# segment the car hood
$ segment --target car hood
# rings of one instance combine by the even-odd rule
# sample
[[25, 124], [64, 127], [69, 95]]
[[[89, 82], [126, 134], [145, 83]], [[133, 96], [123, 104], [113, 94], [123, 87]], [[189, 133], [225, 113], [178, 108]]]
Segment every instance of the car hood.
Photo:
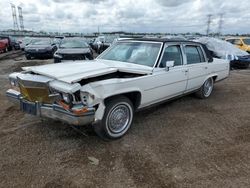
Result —
[[27, 67], [23, 67], [23, 70], [31, 72], [49, 77], [58, 80], [69, 83], [74, 83], [79, 81], [83, 79], [91, 78], [108, 74], [113, 73], [118, 71], [120, 72], [124, 72], [137, 74], [141, 74], [143, 75], [152, 73], [153, 68], [151, 67], [140, 65], [115, 61], [97, 59], [95, 60], [84, 61], [72, 62], [68, 62], [57, 64], [53, 64], [37, 66]]
[[56, 53], [63, 54], [82, 54], [89, 53], [90, 51], [90, 49], [88, 48], [59, 48]]

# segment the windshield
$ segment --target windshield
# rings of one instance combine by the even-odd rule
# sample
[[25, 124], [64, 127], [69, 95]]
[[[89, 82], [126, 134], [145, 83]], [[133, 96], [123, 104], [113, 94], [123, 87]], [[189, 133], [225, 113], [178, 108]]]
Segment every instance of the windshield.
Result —
[[243, 39], [244, 43], [248, 45], [250, 45], [250, 38], [248, 39]]
[[60, 45], [60, 48], [87, 48], [88, 46], [88, 44], [84, 41], [80, 39], [66, 39], [62, 41]]
[[161, 47], [161, 43], [156, 43], [136, 42], [118, 42], [113, 45], [108, 51], [99, 57], [99, 59], [111, 60], [124, 62], [129, 63], [131, 63], [153, 67], [155, 63]]
[[50, 45], [51, 43], [50, 44], [50, 39], [43, 38], [45, 39], [32, 39], [31, 44], [36, 45]]

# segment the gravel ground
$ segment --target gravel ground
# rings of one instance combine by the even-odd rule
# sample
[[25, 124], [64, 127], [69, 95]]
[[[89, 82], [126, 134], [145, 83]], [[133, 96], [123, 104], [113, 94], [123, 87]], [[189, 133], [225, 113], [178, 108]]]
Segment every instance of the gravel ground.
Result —
[[77, 129], [77, 131], [68, 125], [57, 122], [46, 120], [42, 121], [38, 118], [21, 113], [18, 108], [7, 101], [5, 95], [5, 91], [8, 87], [7, 77], [10, 72], [20, 70], [20, 67], [38, 64], [52, 63], [52, 60], [32, 60], [27, 62], [24, 58], [22, 52], [9, 52], [8, 56], [0, 54], [0, 82], [1, 86], [0, 99], [1, 106], [0, 115], [1, 119], [0, 130], [0, 187], [116, 187], [214, 187], [250, 187], [250, 70], [233, 70], [228, 79], [216, 84], [212, 96], [206, 100], [200, 100], [190, 95], [136, 114], [135, 121], [128, 134], [121, 139], [111, 142], [105, 142], [98, 138], [90, 126]]

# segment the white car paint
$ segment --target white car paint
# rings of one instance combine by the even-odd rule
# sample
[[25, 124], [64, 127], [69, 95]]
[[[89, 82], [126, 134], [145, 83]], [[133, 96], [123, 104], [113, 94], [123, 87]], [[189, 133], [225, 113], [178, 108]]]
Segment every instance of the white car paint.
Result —
[[83, 61], [78, 61], [76, 62], [72, 61], [68, 62], [60, 63], [60, 65], [54, 64], [44, 65], [40, 66], [24, 67], [23, 70], [47, 76], [64, 82], [70, 83], [74, 83], [83, 79], [85, 79], [100, 76], [106, 74], [112, 73], [117, 71], [142, 74], [147, 74], [152, 73], [153, 68], [147, 66], [139, 65], [128, 63], [122, 63], [122, 62], [102, 60], [96, 59], [97, 60], [92, 60], [81, 62]]
[[[184, 54], [183, 65], [168, 68], [151, 67], [129, 63], [99, 59], [90, 61], [78, 62], [74, 62], [55, 64], [46, 65], [31, 67], [24, 67], [25, 74], [31, 72], [43, 75], [53, 79], [50, 83], [50, 87], [55, 88], [62, 92], [69, 91], [76, 91], [75, 88], [80, 89], [82, 95], [90, 95], [95, 97], [87, 104], [90, 108], [98, 104], [98, 107], [95, 113], [95, 120], [102, 120], [105, 110], [104, 100], [109, 97], [126, 93], [135, 92], [139, 92], [141, 95], [141, 100], [138, 109], [143, 108], [162, 101], [196, 90], [201, 87], [208, 78], [215, 77], [215, 81], [219, 81], [225, 78], [229, 75], [229, 62], [226, 60], [218, 59], [214, 58], [213, 62], [208, 62], [206, 57], [206, 62], [188, 65]], [[117, 71], [122, 72], [141, 74], [141, 76], [126, 78], [112, 78], [98, 81], [94, 81], [84, 85], [80, 86], [77, 82], [84, 79], [91, 78], [117, 72]], [[68, 87], [70, 84], [76, 87]]]

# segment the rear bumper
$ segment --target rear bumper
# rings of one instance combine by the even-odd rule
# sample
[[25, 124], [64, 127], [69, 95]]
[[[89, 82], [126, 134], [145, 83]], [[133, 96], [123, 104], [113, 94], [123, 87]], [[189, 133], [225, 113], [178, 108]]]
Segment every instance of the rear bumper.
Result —
[[[71, 112], [66, 110], [60, 106], [56, 104], [42, 104], [38, 102], [30, 102], [23, 99], [21, 95], [18, 91], [11, 89], [10, 89], [6, 91], [6, 95], [10, 101], [11, 101], [20, 106], [20, 110], [30, 114], [38, 116], [55, 120], [59, 120], [59, 121], [74, 125], [86, 125], [90, 124], [94, 122], [95, 109], [93, 108], [88, 108], [87, 112], [83, 115], [77, 115]], [[26, 104], [30, 105], [36, 109], [33, 110], [28, 110], [23, 107], [23, 104], [28, 105]]]

